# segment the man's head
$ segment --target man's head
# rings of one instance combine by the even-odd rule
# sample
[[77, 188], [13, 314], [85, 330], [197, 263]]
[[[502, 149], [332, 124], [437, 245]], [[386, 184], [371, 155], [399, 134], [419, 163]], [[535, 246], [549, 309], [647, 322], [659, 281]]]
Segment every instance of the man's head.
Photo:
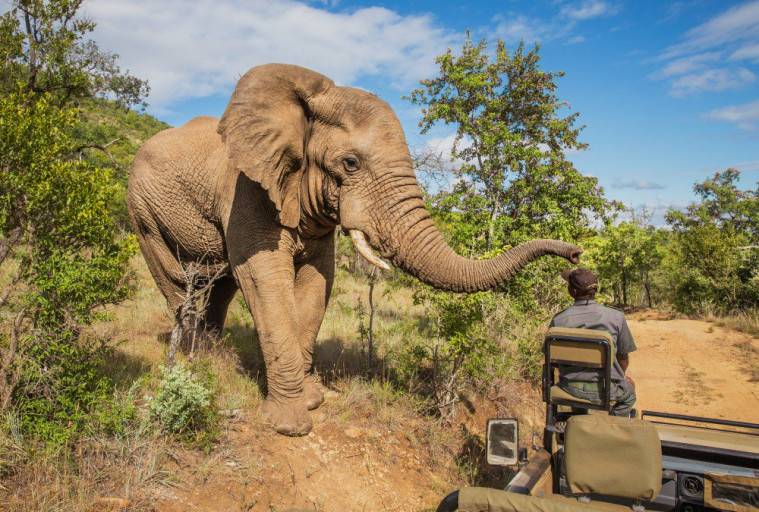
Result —
[[582, 268], [570, 269], [565, 270], [561, 273], [561, 277], [568, 282], [568, 290], [571, 296], [576, 299], [592, 299], [595, 295], [598, 289], [598, 280], [596, 275], [590, 270]]

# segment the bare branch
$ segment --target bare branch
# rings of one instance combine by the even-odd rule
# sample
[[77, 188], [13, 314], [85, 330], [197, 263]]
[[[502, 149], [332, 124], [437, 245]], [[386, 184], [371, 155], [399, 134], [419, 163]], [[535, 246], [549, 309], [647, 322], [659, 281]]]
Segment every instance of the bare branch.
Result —
[[23, 274], [24, 271], [28, 268], [29, 264], [29, 260], [24, 260], [19, 266], [11, 281], [3, 292], [0, 296], [0, 307], [2, 307], [10, 296], [13, 291], [15, 286], [18, 282]]
[[12, 374], [9, 382], [9, 372], [11, 372], [11, 367], [15, 359], [18, 350], [19, 336], [19, 331], [27, 313], [25, 309], [17, 314], [12, 327], [11, 336], [11, 342], [3, 359], [0, 369], [0, 411], [6, 411], [10, 405], [11, 396], [13, 389], [18, 381], [20, 375], [17, 371]]
[[17, 227], [11, 231], [9, 236], [4, 239], [0, 239], [0, 266], [4, 262], [8, 254], [14, 245], [18, 242], [21, 237], [23, 233], [23, 229], [21, 227]]
[[75, 151], [81, 154], [84, 149], [97, 149], [101, 151], [108, 157], [115, 168], [119, 170], [125, 172], [129, 172], [118, 164], [113, 156], [108, 149], [112, 145], [122, 139], [119, 137], [103, 145], [93, 143], [89, 143], [83, 144], [77, 147]]
[[[175, 364], [176, 353], [182, 341], [187, 335], [190, 347], [190, 357], [194, 357], [198, 335], [197, 328], [199, 319], [204, 317], [208, 306], [210, 291], [214, 283], [228, 272], [228, 264], [221, 265], [211, 275], [211, 266], [208, 262], [203, 263], [207, 256], [205, 253], [199, 260], [183, 266], [182, 274], [185, 285], [184, 294], [180, 295], [181, 303], [175, 314], [175, 325], [170, 338], [166, 364], [166, 369], [171, 372]], [[181, 258], [177, 255], [179, 260], [181, 265]]]

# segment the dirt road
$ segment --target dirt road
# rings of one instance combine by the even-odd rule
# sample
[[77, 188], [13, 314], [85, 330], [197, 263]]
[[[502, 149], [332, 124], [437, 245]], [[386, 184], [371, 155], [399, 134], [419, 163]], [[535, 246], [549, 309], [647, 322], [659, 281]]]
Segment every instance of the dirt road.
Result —
[[[432, 471], [421, 438], [427, 434], [404, 423], [383, 426], [376, 421], [377, 410], [364, 418], [358, 416], [348, 424], [339, 422], [340, 408], [335, 392], [331, 392], [326, 403], [314, 416], [314, 432], [303, 438], [285, 438], [249, 418], [228, 423], [224, 443], [207, 458], [191, 450], [175, 459], [176, 464], [169, 468], [177, 485], [159, 488], [151, 503], [158, 512], [247, 510], [257, 512], [287, 509], [291, 507], [328, 512], [341, 511], [386, 510], [414, 512], [431, 509], [458, 484], [446, 480], [443, 471]], [[629, 374], [637, 383], [638, 410], [651, 410], [755, 422], [759, 422], [759, 382], [751, 382], [751, 367], [759, 362], [759, 339], [699, 321], [671, 319], [652, 313], [639, 313], [628, 318], [638, 349], [631, 357]], [[538, 423], [543, 416], [539, 395], [536, 390], [533, 395], [524, 395], [523, 406], [534, 412]]]
[[638, 348], [631, 356], [631, 363], [627, 373], [636, 381], [638, 401], [635, 407], [639, 410], [651, 410], [752, 422], [759, 423], [759, 381], [752, 381], [752, 364], [755, 370], [759, 353], [759, 341], [751, 336], [718, 327], [711, 323], [693, 320], [671, 319], [652, 313], [640, 313], [627, 318]]

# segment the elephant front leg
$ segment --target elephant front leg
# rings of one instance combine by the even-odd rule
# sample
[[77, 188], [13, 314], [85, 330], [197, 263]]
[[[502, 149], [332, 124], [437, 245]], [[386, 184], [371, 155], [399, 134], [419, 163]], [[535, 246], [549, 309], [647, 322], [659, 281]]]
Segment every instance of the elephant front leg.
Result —
[[244, 264], [235, 269], [236, 275], [247, 304], [253, 314], [265, 362], [268, 391], [264, 406], [264, 410], [278, 433], [294, 436], [307, 434], [312, 429], [312, 421], [307, 409], [303, 390], [304, 376], [304, 364], [298, 334], [298, 321], [293, 294], [295, 275], [292, 257], [283, 258], [278, 253], [262, 252], [252, 257]]
[[324, 248], [323, 255], [297, 267], [295, 287], [295, 298], [297, 305], [299, 338], [304, 367], [304, 396], [308, 410], [313, 410], [323, 403], [324, 399], [319, 378], [314, 369], [313, 358], [314, 345], [324, 316], [334, 278], [334, 245], [330, 236], [328, 247]]

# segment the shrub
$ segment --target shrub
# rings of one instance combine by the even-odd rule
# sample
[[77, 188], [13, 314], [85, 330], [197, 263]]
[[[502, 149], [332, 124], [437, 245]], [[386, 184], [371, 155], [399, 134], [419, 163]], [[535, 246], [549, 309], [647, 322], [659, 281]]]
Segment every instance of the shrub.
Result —
[[108, 356], [110, 349], [101, 343], [74, 343], [64, 338], [39, 338], [29, 345], [24, 354], [25, 366], [14, 396], [17, 411], [20, 417], [21, 429], [24, 434], [41, 440], [53, 447], [71, 443], [84, 436], [99, 434], [116, 434], [124, 430], [134, 417], [134, 405], [128, 401], [123, 402], [113, 395], [113, 381], [101, 372], [104, 358]]
[[404, 344], [395, 356], [397, 376], [401, 378], [401, 384], [407, 386], [411, 391], [429, 395], [433, 402], [432, 409], [445, 418], [450, 418], [455, 412], [455, 407], [460, 399], [460, 394], [467, 385], [477, 380], [487, 380], [497, 346], [494, 340], [486, 331], [483, 318], [493, 307], [493, 295], [488, 293], [459, 294], [435, 291], [422, 285], [415, 295], [415, 303], [425, 303], [435, 323], [420, 322], [418, 328], [426, 336], [422, 339]]
[[177, 364], [171, 372], [163, 368], [163, 375], [158, 387], [157, 395], [150, 400], [149, 417], [160, 425], [163, 431], [179, 435], [181, 439], [202, 447], [210, 447], [218, 434], [217, 430], [219, 419], [218, 413], [215, 408], [215, 391], [212, 387], [211, 375], [207, 374], [206, 382], [197, 379], [189, 369], [185, 369], [181, 364]]

